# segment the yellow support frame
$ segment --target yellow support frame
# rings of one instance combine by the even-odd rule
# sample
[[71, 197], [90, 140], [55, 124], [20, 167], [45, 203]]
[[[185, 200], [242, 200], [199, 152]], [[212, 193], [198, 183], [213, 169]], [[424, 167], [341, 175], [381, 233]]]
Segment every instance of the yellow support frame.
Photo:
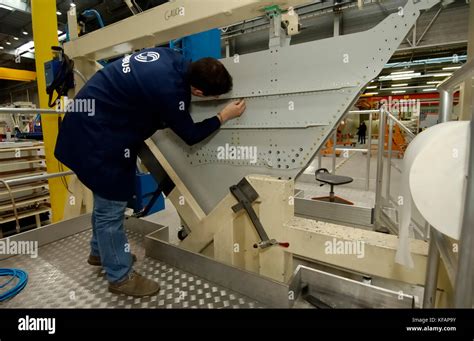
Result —
[[[56, 0], [31, 0], [32, 23], [35, 48], [35, 58], [37, 77], [39, 103], [41, 108], [48, 108], [48, 96], [46, 92], [46, 85], [44, 63], [52, 59], [53, 55], [51, 47], [59, 45], [57, 30]], [[42, 114], [41, 117], [45, 149], [47, 169], [48, 173], [54, 173], [59, 172], [59, 162], [54, 156], [54, 152], [56, 140], [58, 133], [58, 121], [59, 115], [49, 114]], [[67, 191], [60, 178], [49, 179], [49, 188], [51, 200], [52, 217], [52, 221], [56, 222], [63, 219], [64, 207]]]
[[36, 72], [24, 70], [15, 69], [0, 67], [0, 79], [6, 80], [21, 81], [32, 81], [36, 80]]

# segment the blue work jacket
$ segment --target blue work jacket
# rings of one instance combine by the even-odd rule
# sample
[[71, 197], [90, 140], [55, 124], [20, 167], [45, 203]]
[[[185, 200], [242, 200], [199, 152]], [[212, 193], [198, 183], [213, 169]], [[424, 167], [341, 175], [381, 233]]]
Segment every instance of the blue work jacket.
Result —
[[220, 126], [220, 121], [216, 116], [197, 123], [192, 120], [189, 110], [191, 99], [191, 91], [187, 75], [188, 63], [181, 54], [167, 48], [152, 48], [144, 50], [111, 63], [95, 74], [79, 92], [72, 103], [68, 103], [68, 110], [61, 124], [55, 149], [55, 157], [72, 170], [87, 187], [100, 196], [110, 200], [128, 201], [134, 194], [137, 151], [142, 143], [159, 129], [170, 128], [189, 145], [200, 142], [215, 132]]

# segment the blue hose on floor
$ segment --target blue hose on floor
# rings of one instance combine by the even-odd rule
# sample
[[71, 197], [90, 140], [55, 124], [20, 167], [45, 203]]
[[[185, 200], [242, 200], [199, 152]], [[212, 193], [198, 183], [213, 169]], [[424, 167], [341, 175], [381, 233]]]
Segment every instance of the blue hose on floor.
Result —
[[26, 285], [28, 281], [28, 275], [25, 271], [18, 269], [14, 269], [0, 268], [0, 277], [5, 276], [11, 276], [11, 278], [4, 283], [0, 285], [0, 290], [6, 287], [9, 284], [16, 278], [18, 278], [18, 283], [12, 288], [4, 292], [0, 291], [0, 302], [4, 301], [13, 297], [17, 295]]

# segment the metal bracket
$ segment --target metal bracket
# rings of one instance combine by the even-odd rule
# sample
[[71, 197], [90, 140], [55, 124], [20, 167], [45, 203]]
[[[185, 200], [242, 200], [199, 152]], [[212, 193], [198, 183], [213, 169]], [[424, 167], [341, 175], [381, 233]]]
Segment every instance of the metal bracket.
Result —
[[282, 24], [285, 28], [288, 36], [292, 36], [300, 33], [301, 27], [300, 23], [299, 22], [299, 17], [292, 7], [291, 6], [287, 13], [281, 15], [282, 20]]
[[264, 228], [252, 206], [252, 204], [258, 199], [259, 195], [245, 177], [238, 184], [230, 187], [230, 191], [237, 200], [239, 202], [231, 208], [236, 213], [244, 209], [247, 213], [252, 222], [261, 240], [261, 242], [254, 244], [254, 248], [259, 248], [264, 249], [271, 246], [275, 245], [279, 245], [283, 247], [289, 247], [289, 243], [281, 243], [273, 239], [270, 240]]
[[269, 45], [270, 48], [274, 47], [278, 47], [289, 46], [291, 38], [288, 36], [287, 31], [282, 28], [282, 11], [279, 6], [275, 5], [273, 6], [269, 6], [265, 8], [266, 15], [270, 20]]

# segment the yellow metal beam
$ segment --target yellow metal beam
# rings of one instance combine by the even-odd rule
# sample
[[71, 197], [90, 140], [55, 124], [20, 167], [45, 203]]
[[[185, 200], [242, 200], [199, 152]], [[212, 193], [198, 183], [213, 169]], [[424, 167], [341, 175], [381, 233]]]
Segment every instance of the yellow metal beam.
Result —
[[15, 69], [7, 68], [0, 67], [0, 79], [6, 80], [21, 81], [32, 81], [36, 80], [36, 72], [24, 70]]
[[[35, 49], [35, 59], [37, 75], [38, 95], [41, 108], [48, 108], [48, 96], [46, 92], [46, 85], [44, 63], [52, 59], [53, 55], [51, 47], [59, 45], [57, 33], [57, 25], [56, 0], [31, 0], [31, 6], [33, 33]], [[51, 114], [46, 115], [41, 115], [46, 157], [47, 169], [49, 173], [59, 172], [59, 162], [54, 156], [54, 151], [58, 130], [58, 116]], [[59, 178], [49, 180], [49, 187], [51, 199], [52, 217], [53, 222], [62, 221], [67, 190]]]

